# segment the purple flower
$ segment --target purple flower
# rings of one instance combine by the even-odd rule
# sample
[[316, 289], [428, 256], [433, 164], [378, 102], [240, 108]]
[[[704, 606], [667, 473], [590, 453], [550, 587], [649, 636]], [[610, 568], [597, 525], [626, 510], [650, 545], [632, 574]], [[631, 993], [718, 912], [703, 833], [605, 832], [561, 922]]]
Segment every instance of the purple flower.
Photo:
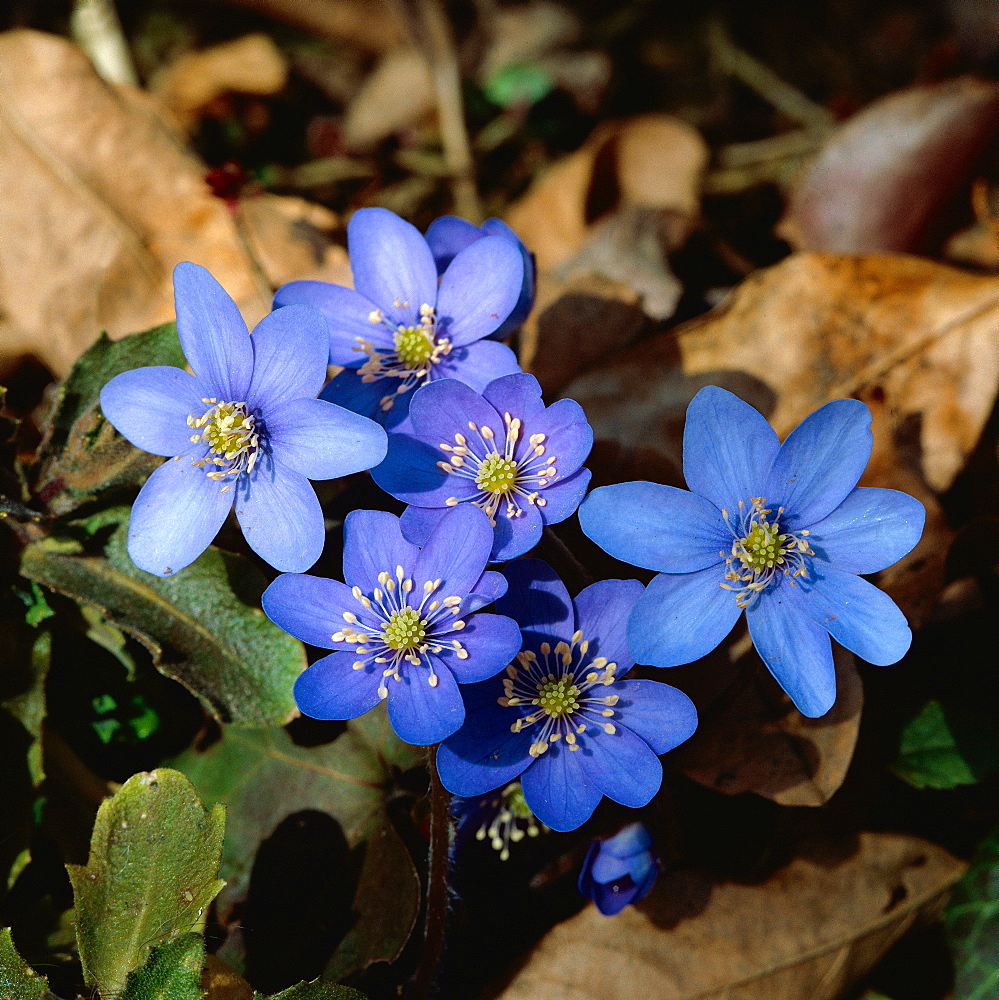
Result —
[[624, 827], [611, 838], [593, 840], [584, 860], [576, 886], [582, 895], [592, 900], [604, 916], [616, 915], [626, 906], [644, 898], [652, 888], [658, 876], [658, 860], [652, 846], [652, 838], [647, 828], [641, 822], [634, 822]]
[[343, 720], [359, 717], [386, 698], [389, 719], [396, 733], [407, 743], [422, 745], [436, 743], [461, 727], [465, 713], [457, 685], [480, 681], [499, 672], [519, 649], [519, 633], [515, 621], [495, 614], [472, 614], [504, 593], [507, 584], [500, 574], [485, 570], [492, 534], [486, 516], [466, 506], [448, 513], [421, 549], [403, 539], [396, 516], [380, 511], [352, 511], [344, 523], [343, 573], [346, 583], [303, 575], [281, 575], [265, 591], [262, 601], [265, 613], [282, 628], [311, 645], [337, 650], [311, 665], [296, 681], [294, 692], [300, 711], [316, 719]]
[[625, 621], [644, 588], [635, 580], [607, 580], [588, 586], [573, 601], [549, 565], [537, 560], [518, 560], [503, 570], [511, 587], [496, 607], [515, 618], [523, 632], [523, 648], [504, 675], [471, 687], [466, 692], [467, 719], [463, 727], [439, 746], [437, 766], [443, 785], [458, 796], [478, 796], [520, 777], [526, 804], [541, 821], [557, 831], [570, 831], [586, 821], [604, 795], [630, 808], [644, 805], [657, 793], [663, 777], [659, 756], [686, 740], [696, 728], [696, 712], [690, 698], [671, 686], [653, 681], [621, 679], [634, 664], [625, 639]]
[[383, 428], [366, 418], [316, 398], [325, 378], [327, 331], [322, 314], [302, 305], [265, 316], [251, 336], [234, 302], [205, 268], [183, 261], [174, 271], [178, 335], [194, 374], [169, 366], [139, 368], [116, 376], [101, 390], [101, 405], [105, 416], [133, 445], [157, 455], [174, 457], [156, 470], [142, 488], [132, 508], [127, 548], [137, 567], [166, 577], [189, 565], [210, 544], [233, 506], [248, 543], [261, 557], [280, 570], [302, 571], [318, 559], [324, 543], [323, 515], [309, 479], [331, 479], [370, 468], [385, 455], [386, 437]]
[[523, 281], [517, 302], [507, 319], [489, 336], [494, 339], [501, 339], [519, 328], [530, 313], [535, 298], [535, 265], [532, 257], [514, 231], [498, 218], [489, 218], [479, 227], [457, 216], [442, 216], [431, 223], [426, 232], [426, 239], [433, 255], [439, 275], [442, 275], [457, 254], [478, 240], [489, 235], [504, 238], [518, 249], [523, 263]]
[[483, 338], [497, 330], [517, 304], [525, 277], [521, 252], [506, 237], [484, 236], [456, 254], [438, 283], [437, 267], [428, 243], [415, 227], [384, 208], [369, 208], [356, 211], [348, 226], [348, 239], [355, 289], [317, 281], [296, 281], [282, 287], [275, 296], [275, 308], [301, 302], [321, 309], [327, 317], [330, 329], [329, 362], [347, 368], [328, 384], [321, 397], [395, 427], [404, 420], [413, 390], [434, 379], [456, 378], [480, 390], [498, 376], [520, 371], [515, 355], [507, 346]]
[[385, 491], [410, 505], [402, 516], [403, 534], [414, 543], [421, 544], [449, 508], [467, 503], [482, 507], [496, 528], [492, 559], [505, 560], [523, 554], [538, 542], [544, 525], [562, 521], [575, 511], [587, 490], [591, 472], [580, 467], [592, 447], [593, 433], [578, 402], [564, 398], [545, 408], [537, 379], [521, 372], [492, 381], [482, 395], [457, 380], [445, 380], [425, 386], [415, 394], [410, 412], [411, 432], [392, 434], [386, 459], [372, 475]]
[[659, 572], [635, 607], [627, 630], [632, 649], [640, 661], [663, 667], [686, 663], [704, 656], [727, 636], [744, 609], [754, 645], [774, 677], [806, 717], [824, 715], [835, 701], [835, 677], [829, 636], [870, 663], [887, 666], [906, 653], [912, 637], [904, 616], [886, 594], [858, 576], [883, 570], [911, 550], [920, 537], [925, 514], [920, 502], [896, 490], [855, 487], [871, 452], [870, 412], [863, 403], [849, 398], [830, 402], [807, 417], [781, 445], [763, 415], [727, 391], [710, 385], [698, 392], [688, 408], [683, 447], [685, 477], [692, 492], [642, 481], [595, 489], [579, 510], [583, 531], [615, 558]]

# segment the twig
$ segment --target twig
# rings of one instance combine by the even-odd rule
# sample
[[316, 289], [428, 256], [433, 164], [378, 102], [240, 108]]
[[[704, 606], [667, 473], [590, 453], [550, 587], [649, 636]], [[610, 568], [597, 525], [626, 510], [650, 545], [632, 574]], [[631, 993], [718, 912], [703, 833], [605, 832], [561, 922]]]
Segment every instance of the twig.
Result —
[[113, 0], [76, 0], [70, 19], [72, 37], [87, 54], [101, 78], [110, 83], [138, 86], [139, 80], [131, 55]]

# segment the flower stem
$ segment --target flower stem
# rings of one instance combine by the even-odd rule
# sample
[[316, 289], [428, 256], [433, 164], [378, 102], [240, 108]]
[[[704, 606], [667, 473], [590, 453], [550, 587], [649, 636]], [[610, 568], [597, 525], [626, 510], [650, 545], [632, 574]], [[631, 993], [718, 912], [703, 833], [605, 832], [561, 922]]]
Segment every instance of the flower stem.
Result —
[[407, 994], [407, 1000], [425, 1000], [430, 996], [439, 968], [444, 942], [447, 918], [449, 875], [450, 819], [450, 795], [441, 783], [436, 766], [436, 745], [428, 750], [428, 767], [430, 774], [430, 837], [428, 861], [426, 909], [424, 928], [424, 942], [418, 965]]

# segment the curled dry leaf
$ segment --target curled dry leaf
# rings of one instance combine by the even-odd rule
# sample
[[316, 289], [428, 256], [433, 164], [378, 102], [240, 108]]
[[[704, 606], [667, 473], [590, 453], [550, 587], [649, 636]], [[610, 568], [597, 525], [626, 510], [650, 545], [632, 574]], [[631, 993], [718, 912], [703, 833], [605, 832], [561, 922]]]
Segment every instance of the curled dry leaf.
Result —
[[652, 997], [661, 1000], [831, 1000], [843, 996], [912, 925], [935, 918], [965, 866], [938, 846], [914, 837], [862, 832], [855, 842], [815, 845], [760, 885], [717, 882], [709, 873], [687, 869], [663, 875], [647, 900], [609, 920], [592, 905], [548, 932], [505, 988], [492, 994], [504, 1000], [635, 1000]]
[[942, 231], [946, 213], [967, 192], [981, 156], [999, 132], [999, 83], [967, 77], [926, 86], [914, 87], [888, 95], [858, 113], [833, 134], [794, 187], [780, 232], [797, 249], [857, 253], [885, 251], [923, 252], [936, 248], [947, 233]]
[[[272, 280], [247, 254], [247, 242], [227, 204], [213, 196], [204, 180], [205, 166], [183, 148], [144, 94], [105, 85], [82, 53], [65, 39], [18, 29], [0, 36], [0, 224], [0, 369], [7, 370], [23, 355], [33, 354], [59, 376], [65, 375], [77, 355], [105, 329], [113, 339], [173, 318], [172, 267], [181, 260], [192, 260], [209, 268], [253, 322], [269, 311]], [[268, 195], [254, 203], [250, 228], [269, 218], [267, 265], [284, 281], [300, 267], [320, 267], [325, 255], [320, 232], [288, 220], [277, 208], [283, 200]]]

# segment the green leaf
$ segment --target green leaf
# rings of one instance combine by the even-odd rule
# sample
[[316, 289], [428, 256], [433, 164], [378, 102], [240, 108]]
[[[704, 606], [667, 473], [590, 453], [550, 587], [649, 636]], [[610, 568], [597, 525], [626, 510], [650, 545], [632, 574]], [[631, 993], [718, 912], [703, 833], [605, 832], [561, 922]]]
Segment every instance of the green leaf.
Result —
[[955, 982], [952, 1000], [992, 1000], [999, 995], [999, 829], [995, 829], [980, 846], [968, 871], [954, 889], [945, 912], [945, 925], [955, 965]]
[[964, 708], [944, 705], [935, 700], [928, 702], [903, 730], [898, 756], [893, 766], [894, 772], [916, 788], [951, 789], [962, 785], [973, 784], [999, 769], [999, 744], [993, 720]]
[[155, 949], [144, 966], [129, 974], [126, 988], [122, 1000], [201, 1000], [205, 995], [199, 985], [205, 952], [204, 942], [200, 934], [190, 933], [181, 936]]
[[45, 500], [52, 515], [65, 515], [106, 490], [128, 483], [136, 483], [155, 469], [163, 459], [138, 450], [122, 438], [104, 418], [99, 405], [99, 391], [114, 376], [131, 369], [151, 365], [169, 365], [183, 368], [186, 362], [177, 337], [175, 324], [171, 323], [112, 342], [104, 334], [80, 357], [59, 389], [40, 450], [36, 493]]
[[164, 768], [132, 776], [114, 796], [100, 805], [91, 841], [90, 854], [87, 866], [66, 865], [74, 888], [78, 947], [85, 980], [107, 998], [121, 995], [130, 973], [145, 964], [150, 949], [192, 929], [201, 919], [205, 909], [225, 884], [218, 879], [226, 812], [220, 804], [206, 811], [189, 781], [178, 772]]
[[356, 920], [325, 971], [324, 978], [337, 981], [377, 960], [394, 961], [410, 935], [419, 909], [420, 886], [411, 858], [385, 811], [385, 793], [395, 775], [421, 762], [423, 753], [399, 741], [390, 727], [382, 705], [348, 724], [346, 731], [330, 744], [312, 748], [297, 747], [284, 730], [241, 730], [228, 727], [222, 739], [203, 753], [190, 750], [172, 763], [186, 773], [204, 798], [228, 802], [231, 809], [221, 872], [230, 884], [226, 892], [238, 898], [244, 891], [258, 846], [291, 813], [309, 809], [324, 810], [338, 821], [350, 848], [364, 844], [362, 867], [353, 904]]
[[47, 988], [47, 979], [36, 972], [26, 964], [16, 951], [9, 928], [0, 930], [0, 1000], [57, 1000], [56, 996]]
[[365, 995], [352, 988], [316, 980], [311, 982], [303, 982], [265, 998], [262, 994], [254, 992], [254, 1000], [366, 1000]]
[[45, 541], [31, 544], [23, 551], [21, 571], [26, 577], [98, 609], [116, 627], [135, 637], [148, 648], [159, 671], [187, 687], [217, 720], [250, 726], [281, 725], [297, 713], [291, 687], [307, 663], [303, 645], [268, 620], [258, 605], [267, 581], [246, 558], [210, 547], [196, 562], [167, 579], [137, 569], [126, 552], [128, 509], [115, 508], [87, 521], [90, 530], [99, 533], [103, 526], [115, 526], [102, 556], [63, 554]]

